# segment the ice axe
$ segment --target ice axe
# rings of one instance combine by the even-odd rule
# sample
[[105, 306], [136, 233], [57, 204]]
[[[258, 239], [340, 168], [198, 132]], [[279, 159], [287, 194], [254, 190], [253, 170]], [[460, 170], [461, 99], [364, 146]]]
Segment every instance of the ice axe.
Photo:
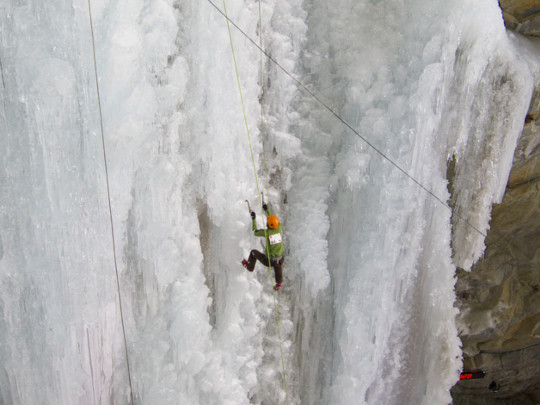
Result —
[[[248, 200], [245, 200], [246, 204], [247, 202], [249, 212], [251, 215], [251, 212], [253, 212], [250, 206], [250, 204]], [[262, 201], [263, 207], [265, 203], [264, 198], [264, 192], [261, 192], [262, 197]]]

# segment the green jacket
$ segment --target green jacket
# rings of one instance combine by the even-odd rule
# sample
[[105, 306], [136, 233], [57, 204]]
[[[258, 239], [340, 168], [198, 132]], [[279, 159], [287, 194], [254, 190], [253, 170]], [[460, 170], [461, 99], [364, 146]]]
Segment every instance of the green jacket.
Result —
[[[254, 235], [260, 237], [266, 237], [266, 247], [269, 251], [271, 258], [278, 258], [282, 256], [284, 251], [283, 242], [282, 227], [280, 223], [276, 229], [269, 229], [271, 228], [257, 230], [257, 226], [255, 218], [253, 219], [252, 224], [252, 230], [254, 231]], [[267, 215], [271, 215], [270, 210], [266, 210]], [[267, 253], [265, 249], [265, 254]]]

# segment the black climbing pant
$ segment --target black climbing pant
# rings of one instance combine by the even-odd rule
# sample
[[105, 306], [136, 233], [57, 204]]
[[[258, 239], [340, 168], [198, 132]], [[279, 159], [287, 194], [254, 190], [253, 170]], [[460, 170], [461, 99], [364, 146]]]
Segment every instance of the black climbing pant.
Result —
[[[264, 254], [257, 250], [251, 250], [248, 260], [247, 269], [251, 272], [254, 270], [257, 259], [258, 260], [267, 267], [269, 263], [267, 255]], [[284, 261], [283, 256], [278, 258], [271, 258], [270, 262], [271, 266], [274, 270], [275, 276], [275, 282], [281, 284], [282, 282], [282, 265]]]

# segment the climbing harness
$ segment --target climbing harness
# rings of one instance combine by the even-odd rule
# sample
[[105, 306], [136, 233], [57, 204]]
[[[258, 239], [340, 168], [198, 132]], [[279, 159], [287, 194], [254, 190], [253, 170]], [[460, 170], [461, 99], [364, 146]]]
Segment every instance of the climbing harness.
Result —
[[132, 405], [134, 404], [134, 398], [127, 341], [126, 332], [123, 313], [123, 309], [117, 261], [115, 238], [114, 225], [112, 210], [110, 187], [104, 133], [103, 119], [99, 86], [97, 67], [96, 58], [95, 43], [93, 25], [90, 0], [88, 0], [89, 23], [90, 23], [92, 49], [95, 78], [96, 91], [97, 95], [99, 116], [104, 163], [107, 197], [111, 231], [113, 255], [119, 306], [119, 310], [124, 344], [127, 370], [130, 392], [130, 400]]
[[[227, 15], [226, 2], [223, 0], [224, 15], [226, 19], [231, 49], [238, 86], [243, 113], [245, 125], [253, 166], [254, 175], [261, 209], [263, 213], [264, 195], [260, 189], [256, 166], [247, 117], [242, 91], [239, 74], [230, 26], [230, 21]], [[273, 289], [273, 296], [278, 336], [280, 344], [280, 348], [282, 367], [283, 386], [286, 394], [286, 403], [289, 404], [289, 400], [283, 348], [283, 343], [281, 333], [276, 295], [276, 291]], [[272, 270], [268, 242], [266, 247], [268, 260], [269, 274], [270, 280], [272, 276]], [[260, 0], [259, 1], [259, 24], [261, 32], [260, 34], [262, 37], [262, 18]], [[265, 238], [267, 240], [266, 228], [264, 226]], [[248, 209], [252, 212], [247, 199]], [[263, 117], [262, 114], [262, 105], [261, 108], [261, 122]]]

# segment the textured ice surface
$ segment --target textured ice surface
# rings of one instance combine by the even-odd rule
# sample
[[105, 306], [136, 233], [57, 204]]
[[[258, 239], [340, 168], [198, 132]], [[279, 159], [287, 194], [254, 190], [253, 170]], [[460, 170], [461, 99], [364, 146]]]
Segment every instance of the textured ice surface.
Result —
[[[7, 404], [129, 403], [131, 387], [136, 404], [237, 404], [286, 402], [281, 367], [287, 371], [289, 403], [312, 404], [447, 404], [461, 364], [453, 304], [454, 266], [469, 267], [481, 255], [492, 202], [500, 200], [510, 167], [513, 149], [532, 92], [532, 73], [508, 37], [496, 1], [355, 1], [283, 0], [262, 2], [262, 27], [256, 1], [228, 0], [228, 16], [258, 44], [260, 36], [268, 53], [357, 131], [356, 135], [266, 57], [260, 65], [260, 51], [233, 26], [232, 34], [259, 181], [283, 224], [287, 250], [284, 288], [278, 298], [283, 364], [272, 296], [272, 275], [261, 266], [251, 275], [238, 264], [260, 242], [253, 237], [245, 200], [258, 207], [252, 162], [225, 19], [208, 1], [91, 1], [104, 136], [103, 148], [87, 1], [66, 4], [9, 2], [0, 7], [1, 126], [0, 159], [0, 402]], [[458, 163], [452, 186], [459, 219], [453, 218], [455, 263], [451, 251], [451, 217], [445, 167], [451, 157]], [[106, 180], [110, 185], [111, 218]]]

